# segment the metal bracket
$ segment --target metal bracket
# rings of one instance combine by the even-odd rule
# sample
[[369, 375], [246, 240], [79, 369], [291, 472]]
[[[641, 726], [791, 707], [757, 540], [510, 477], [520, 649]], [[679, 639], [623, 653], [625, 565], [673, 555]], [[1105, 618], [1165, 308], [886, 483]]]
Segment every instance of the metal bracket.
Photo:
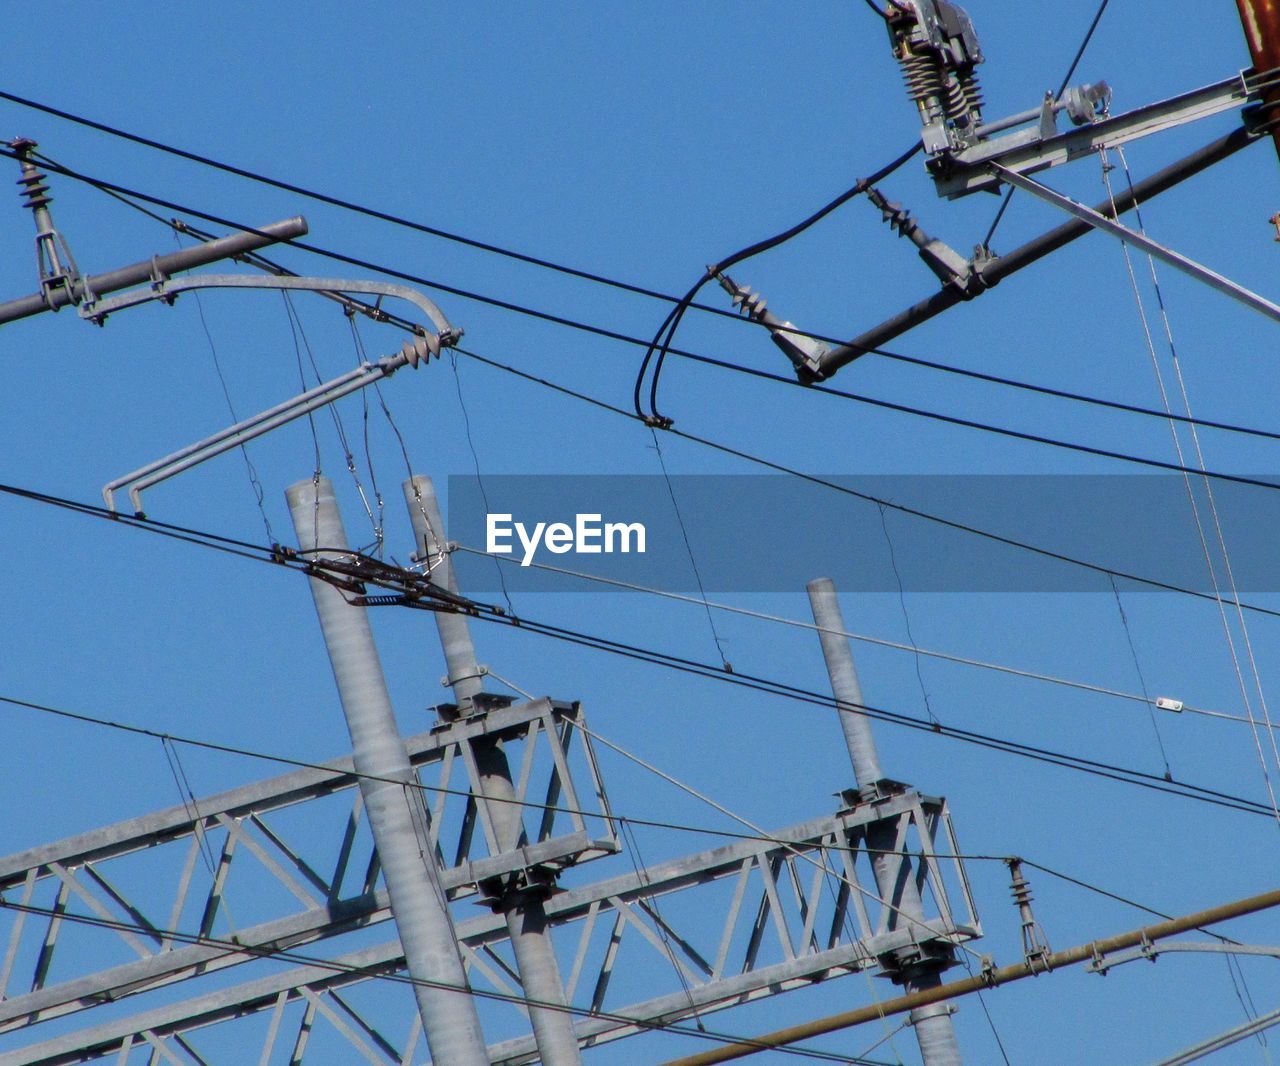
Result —
[[[141, 491], [244, 444], [339, 399], [388, 377], [405, 365], [416, 368], [420, 362], [440, 353], [441, 339], [439, 335], [427, 334], [404, 344], [399, 352], [382, 358], [375, 363], [366, 362], [348, 372], [129, 473], [108, 483], [103, 489], [104, 500], [110, 510], [115, 511], [114, 493], [128, 484], [135, 515], [143, 516]], [[164, 298], [164, 288], [159, 286], [159, 298]]]
[[168, 278], [153, 267], [160, 276], [153, 277], [149, 288], [135, 290], [105, 299], [84, 301], [79, 311], [81, 317], [96, 321], [116, 311], [159, 299], [170, 303], [180, 292], [211, 288], [232, 288], [298, 290], [325, 293], [357, 293], [395, 297], [412, 303], [424, 313], [433, 325], [441, 348], [452, 346], [462, 335], [463, 331], [452, 326], [434, 301], [413, 288], [389, 282], [308, 277], [232, 274], [203, 275], [183, 278]]
[[978, 191], [994, 191], [997, 186], [995, 166], [1019, 173], [1031, 173], [1244, 105], [1278, 82], [1276, 70], [1254, 75], [1244, 70], [1230, 78], [1113, 116], [1105, 113], [1077, 129], [1058, 134], [1053, 116], [1063, 108], [1075, 119], [1084, 112], [1091, 98], [1095, 107], [1106, 107], [1103, 94], [1106, 85], [1081, 87], [1072, 101], [1070, 92], [1059, 102], [1046, 101], [1040, 108], [979, 128], [980, 136], [1018, 123], [1035, 121], [1035, 126], [961, 148], [937, 153], [929, 164], [939, 195], [952, 199]]

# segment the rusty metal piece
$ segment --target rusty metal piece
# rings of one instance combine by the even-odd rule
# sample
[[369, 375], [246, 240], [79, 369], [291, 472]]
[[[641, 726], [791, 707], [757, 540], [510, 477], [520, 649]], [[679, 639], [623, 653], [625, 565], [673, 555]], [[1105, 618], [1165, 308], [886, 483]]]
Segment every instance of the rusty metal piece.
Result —
[[[1261, 74], [1280, 67], [1280, 0], [1236, 0], [1241, 22], [1249, 48], [1254, 73]], [[1263, 98], [1264, 107], [1273, 107], [1280, 104], [1280, 86], [1265, 92]], [[1272, 137], [1280, 158], [1280, 126], [1272, 131]]]

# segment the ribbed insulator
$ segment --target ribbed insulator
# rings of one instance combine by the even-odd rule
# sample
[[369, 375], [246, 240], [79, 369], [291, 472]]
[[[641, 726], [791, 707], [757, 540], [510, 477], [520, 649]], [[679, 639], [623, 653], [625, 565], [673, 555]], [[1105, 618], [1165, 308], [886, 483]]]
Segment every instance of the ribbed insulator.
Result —
[[984, 102], [976, 71], [972, 71], [960, 76], [960, 84], [966, 100], [966, 110], [975, 117], [975, 121], [979, 118]]
[[947, 80], [946, 91], [945, 108], [948, 118], [955, 122], [967, 122], [969, 110], [969, 101], [963, 85], [958, 79], [952, 78]]
[[937, 59], [930, 55], [919, 55], [907, 52], [900, 59], [904, 81], [909, 95], [929, 118], [937, 118], [947, 94], [947, 90], [944, 73]]
[[1015, 903], [1021, 906], [1032, 903], [1032, 893], [1030, 887], [1029, 882], [1021, 877], [1018, 877], [1013, 880], [1011, 887], [1011, 894]]
[[744, 287], [733, 296], [733, 302], [737, 307], [738, 311], [752, 320], [759, 322], [764, 315], [767, 307], [767, 302], [761, 294]]
[[46, 175], [38, 169], [33, 168], [23, 174], [16, 182], [22, 189], [25, 207], [33, 209], [47, 205], [52, 199], [48, 194], [48, 186], [44, 184]]

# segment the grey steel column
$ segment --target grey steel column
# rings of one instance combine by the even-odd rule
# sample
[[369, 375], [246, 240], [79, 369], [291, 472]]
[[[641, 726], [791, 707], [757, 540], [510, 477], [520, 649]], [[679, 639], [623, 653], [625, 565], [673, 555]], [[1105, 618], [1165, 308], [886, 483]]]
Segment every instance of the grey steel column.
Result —
[[[551, 886], [526, 879], [526, 884], [504, 884], [494, 903], [507, 922], [524, 992], [532, 1000], [564, 1007], [567, 1003], [545, 913], [544, 900]], [[474, 741], [472, 745], [484, 798], [493, 801], [486, 804], [500, 849], [508, 852], [523, 845], [523, 824], [508, 761], [499, 741]], [[459, 591], [444, 533], [444, 525], [431, 479], [417, 475], [402, 485], [420, 559], [430, 563], [432, 581], [457, 595]], [[480, 669], [465, 616], [439, 611], [434, 613], [451, 685], [462, 717], [482, 710]], [[548, 1066], [575, 1066], [582, 1061], [570, 1014], [563, 1010], [530, 1007], [530, 1016], [541, 1061]]]
[[[840, 635], [846, 631], [833, 581], [820, 577], [807, 585], [813, 616], [817, 626], [834, 696], [842, 704], [862, 706], [863, 697], [848, 638]], [[893, 852], [897, 844], [892, 826], [885, 824], [868, 828], [867, 844], [874, 852], [872, 859], [879, 895], [888, 903], [897, 900], [898, 915], [895, 924], [908, 927], [924, 918], [923, 905], [907, 858]], [[919, 1008], [910, 1014], [925, 1066], [960, 1066], [961, 1059], [947, 1003]], [[864, 715], [841, 706], [838, 712], [849, 750], [856, 784], [863, 795], [874, 793], [876, 783], [884, 779], [869, 719]], [[941, 973], [949, 960], [925, 959], [905, 961], [893, 967], [896, 978], [908, 993], [927, 990], [941, 985]]]
[[[489, 1061], [473, 997], [466, 991], [467, 981], [433, 850], [429, 845], [425, 813], [412, 770], [397, 726], [365, 609], [349, 605], [338, 589], [315, 577], [310, 584], [352, 742], [354, 769], [362, 776], [359, 782], [410, 975], [419, 982], [414, 989], [432, 1060], [440, 1066], [482, 1066]], [[342, 554], [347, 543], [330, 481], [323, 478], [295, 483], [286, 494], [301, 549], [321, 549], [320, 558]]]

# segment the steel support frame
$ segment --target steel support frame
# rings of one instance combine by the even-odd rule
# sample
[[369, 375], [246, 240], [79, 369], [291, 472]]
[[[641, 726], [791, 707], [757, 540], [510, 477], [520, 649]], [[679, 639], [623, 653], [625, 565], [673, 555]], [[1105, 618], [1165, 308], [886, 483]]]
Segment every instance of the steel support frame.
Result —
[[[21, 905], [30, 902], [40, 883], [63, 874], [62, 895], [91, 899], [112, 918], [131, 922], [144, 908], [117, 892], [115, 900], [104, 887], [115, 879], [111, 862], [162, 845], [185, 846], [173, 896], [156, 928], [171, 927], [192, 902], [203, 916], [202, 932], [212, 932], [230, 873], [241, 854], [262, 867], [304, 904], [300, 911], [236, 931], [239, 942], [256, 951], [297, 947], [389, 919], [386, 893], [376, 889], [377, 859], [353, 848], [364, 810], [357, 791], [342, 836], [344, 841], [335, 870], [318, 874], [263, 819], [273, 812], [356, 789], [349, 756], [316, 768], [308, 768], [0, 858], [0, 892]], [[548, 805], [540, 814], [539, 830], [517, 854], [486, 854], [484, 834], [468, 835], [466, 824], [451, 826], [444, 792], [435, 793], [430, 825], [436, 851], [449, 856], [440, 878], [450, 900], [476, 895], [480, 881], [507, 875], [532, 863], [556, 870], [618, 851], [588, 733], [576, 727], [583, 718], [578, 704], [540, 698], [406, 738], [406, 748], [415, 771], [438, 770], [438, 787], [446, 789], [465, 762], [458, 753], [462, 744], [481, 735], [527, 745], [517, 798]], [[15, 994], [12, 990], [20, 944], [33, 937], [44, 940], [46, 972], [59, 943], [52, 920], [18, 915], [0, 947], [0, 1032], [33, 1024], [182, 979], [246, 962], [255, 957], [223, 946], [156, 943], [137, 960], [49, 985], [34, 978]], [[211, 840], [226, 833], [218, 874], [202, 900], [193, 894], [201, 839]], [[580, 790], [573, 781], [567, 743], [579, 732], [591, 791]], [[545, 777], [534, 773], [534, 752], [551, 764]], [[588, 801], [601, 813], [592, 826], [583, 814]], [[469, 775], [452, 787], [461, 792], [476, 791]], [[354, 892], [343, 890], [354, 879]]]
[[[946, 286], [845, 343], [831, 348], [820, 356], [818, 371], [797, 373], [801, 381], [808, 383], [827, 379], [843, 367], [927, 321], [965, 301], [967, 297], [952, 286]], [[1130, 210], [1226, 159], [1257, 141], [1258, 135], [1243, 127], [1211, 142], [1195, 152], [1165, 167], [1115, 196], [1114, 207], [1108, 201], [1093, 209], [1109, 218]], [[988, 262], [980, 271], [981, 280], [989, 288], [1092, 231], [1092, 227], [1082, 220], [1073, 219]]]
[[[645, 1031], [649, 1026], [719, 1009], [877, 965], [880, 957], [932, 940], [959, 943], [982, 935], [961, 862], [931, 857], [958, 852], [944, 800], [909, 791], [774, 832], [769, 840], [746, 840], [554, 895], [545, 903], [547, 917], [557, 928], [581, 922], [568, 989], [591, 988], [587, 1010], [606, 1011], [610, 1017], [580, 1017], [574, 1027], [583, 1045], [608, 1042]], [[0, 1065], [71, 1063], [117, 1051], [146, 1034], [163, 1041], [203, 1027], [306, 998], [304, 989], [321, 994], [403, 968], [403, 955], [395, 942], [336, 958], [327, 966], [306, 966], [2, 1055]], [[620, 957], [617, 944], [594, 971], [587, 964], [593, 931], [603, 930], [617, 922], [618, 940], [647, 946], [667, 961], [667, 945], [674, 950], [690, 988], [621, 1007], [606, 1005], [605, 998]], [[921, 892], [943, 903], [937, 915], [919, 923], [906, 922], [870, 890], [852, 887], [871, 877], [865, 841], [880, 826], [914, 855]], [[693, 939], [670, 928], [664, 945], [655, 901], [678, 892], [737, 878], [733, 899], [712, 951], [699, 954]], [[458, 924], [458, 936], [474, 982], [480, 958], [509, 939], [503, 915], [488, 914]], [[537, 1052], [532, 1036], [490, 1046], [492, 1061], [513, 1064], [535, 1061]], [[839, 895], [827, 920], [819, 925], [817, 902], [824, 889], [822, 867], [839, 879]], [[733, 958], [734, 932], [750, 931], [748, 952]], [[946, 864], [963, 897], [952, 907], [946, 889]], [[785, 901], [792, 904], [786, 917], [778, 908]]]
[[939, 194], [952, 199], [978, 191], [989, 191], [998, 183], [992, 176], [993, 164], [1020, 173], [1031, 173], [1071, 161], [1075, 159], [1241, 106], [1276, 85], [1275, 71], [1267, 71], [1261, 78], [1245, 70], [1230, 78], [1061, 133], [1045, 138], [1038, 127], [988, 140], [956, 152], [948, 152], [931, 161], [930, 166]]

